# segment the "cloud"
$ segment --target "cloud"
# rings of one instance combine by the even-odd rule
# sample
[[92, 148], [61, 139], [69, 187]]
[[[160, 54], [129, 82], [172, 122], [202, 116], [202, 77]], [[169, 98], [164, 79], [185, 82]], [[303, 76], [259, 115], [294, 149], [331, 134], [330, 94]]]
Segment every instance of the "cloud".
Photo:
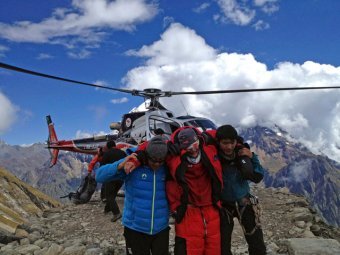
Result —
[[86, 59], [90, 57], [91, 53], [90, 51], [83, 49], [79, 50], [81, 51], [75, 52], [68, 52], [68, 56], [71, 58], [76, 59]]
[[194, 12], [197, 13], [201, 13], [205, 11], [210, 5], [210, 4], [209, 2], [205, 2], [203, 3], [199, 6], [193, 9]]
[[37, 59], [42, 60], [49, 59], [53, 59], [54, 57], [52, 55], [44, 53], [40, 53], [37, 58]]
[[130, 31], [135, 29], [136, 25], [147, 21], [153, 18], [158, 13], [158, 6], [153, 2], [145, 0], [118, 0], [114, 1], [106, 0], [73, 0], [71, 8], [61, 8], [55, 9], [51, 16], [46, 18], [39, 22], [35, 23], [28, 21], [18, 21], [12, 24], [0, 23], [0, 37], [10, 41], [19, 42], [42, 43], [62, 44], [68, 47], [74, 48], [77, 43], [90, 44], [96, 45], [105, 35], [105, 30], [110, 29]]
[[312, 160], [303, 160], [305, 161], [298, 162], [293, 165], [291, 169], [291, 174], [293, 178], [294, 181], [298, 183], [299, 182], [301, 182], [307, 178], [313, 163]]
[[6, 52], [10, 49], [8, 47], [1, 45], [0, 46], [0, 57], [4, 57], [5, 56], [5, 52]]
[[3, 134], [13, 125], [17, 118], [17, 114], [19, 110], [20, 109], [16, 106], [0, 91], [0, 134]]
[[119, 104], [123, 103], [128, 102], [128, 98], [126, 97], [121, 97], [123, 98], [113, 99], [112, 98], [111, 103], [115, 104]]
[[76, 139], [87, 138], [94, 137], [92, 136], [97, 136], [106, 135], [107, 133], [108, 132], [100, 131], [92, 133], [91, 133], [87, 131], [77, 130], [76, 133]]
[[253, 23], [252, 27], [254, 27], [256, 31], [265, 30], [270, 28], [270, 25], [262, 20], [257, 21], [254, 25]]
[[260, 7], [262, 11], [268, 14], [271, 14], [279, 10], [278, 1], [279, 0], [254, 0], [254, 5]]
[[[184, 26], [178, 23], [173, 23], [161, 36], [160, 40], [155, 42], [149, 46], [144, 46], [138, 50], [131, 50], [125, 53], [130, 56], [135, 56], [148, 58], [147, 64], [151, 65], [160, 66], [166, 64], [175, 64], [213, 59], [215, 56], [216, 51], [212, 47], [208, 46], [203, 38], [198, 36], [195, 31]], [[202, 49], [200, 52], [194, 52], [191, 50], [196, 48]]]
[[246, 26], [251, 24], [255, 22], [252, 26], [257, 30], [269, 29], [269, 24], [261, 20], [259, 21], [255, 21], [256, 17], [257, 10], [269, 15], [279, 10], [278, 0], [255, 0], [251, 1], [231, 0], [216, 0], [217, 4], [220, 8], [221, 14], [214, 14], [214, 20], [224, 23], [230, 23], [241, 26]]
[[[270, 71], [264, 63], [256, 60], [252, 54], [243, 54], [223, 52], [218, 52], [206, 43], [204, 39], [193, 30], [177, 23], [170, 26], [161, 36], [159, 40], [133, 51], [135, 56], [146, 58], [145, 64], [129, 71], [124, 79], [127, 88], [134, 89], [156, 88], [174, 91], [192, 91], [279, 87], [320, 86], [340, 86], [340, 67], [308, 61], [301, 64], [287, 62], [279, 63]], [[186, 114], [180, 101], [184, 103], [185, 107], [192, 115], [209, 117], [218, 124], [229, 123], [236, 126], [251, 126], [260, 125], [270, 127], [276, 124], [288, 132], [297, 140], [304, 144], [315, 153], [323, 153], [340, 162], [340, 131], [340, 90], [316, 90], [314, 91], [292, 91], [228, 94], [220, 94], [193, 96], [176, 96], [162, 99], [161, 103], [177, 114]], [[188, 45], [190, 37], [190, 51]]]
[[217, 2], [224, 16], [220, 16], [219, 20], [223, 22], [225, 22], [229, 21], [237, 25], [239, 25], [243, 26], [247, 25], [254, 19], [256, 12], [256, 11], [249, 8], [244, 2], [240, 2], [240, 3], [236, 0], [217, 0]]

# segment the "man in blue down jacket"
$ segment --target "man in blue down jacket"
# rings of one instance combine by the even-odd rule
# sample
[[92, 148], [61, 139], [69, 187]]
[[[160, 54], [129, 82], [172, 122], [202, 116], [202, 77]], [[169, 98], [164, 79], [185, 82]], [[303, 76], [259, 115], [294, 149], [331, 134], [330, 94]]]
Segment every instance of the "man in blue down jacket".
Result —
[[131, 154], [123, 159], [101, 167], [97, 171], [96, 178], [97, 182], [105, 182], [117, 179], [122, 179], [125, 183], [125, 197], [122, 223], [124, 226], [124, 235], [126, 243], [126, 250], [127, 254], [140, 255], [147, 255], [151, 253], [159, 255], [168, 255], [169, 243], [169, 228], [168, 224], [169, 216], [169, 209], [165, 189], [166, 171], [165, 160], [167, 153], [167, 148], [166, 141], [160, 136], [156, 136], [149, 141], [144, 152], [145, 156], [145, 161], [143, 165], [138, 164], [137, 155], [128, 149], [126, 154]]

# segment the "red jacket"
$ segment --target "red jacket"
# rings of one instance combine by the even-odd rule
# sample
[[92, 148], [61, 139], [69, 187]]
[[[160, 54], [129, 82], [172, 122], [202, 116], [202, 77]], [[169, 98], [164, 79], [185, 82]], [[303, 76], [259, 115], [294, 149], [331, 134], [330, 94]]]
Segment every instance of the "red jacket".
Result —
[[[185, 152], [183, 149], [178, 156], [172, 156], [167, 159], [167, 164], [169, 168], [170, 179], [167, 183], [167, 194], [171, 211], [176, 211], [177, 207], [181, 204], [185, 206], [189, 204], [193, 204], [197, 206], [208, 205], [209, 203], [213, 205], [219, 206], [220, 192], [221, 192], [223, 183], [222, 178], [222, 168], [217, 156], [217, 150], [215, 146], [205, 144], [204, 140], [197, 129], [194, 129], [199, 137], [201, 153], [201, 162], [196, 165], [189, 164], [186, 160], [182, 160], [182, 157], [185, 157]], [[183, 129], [189, 127], [184, 127], [177, 130], [172, 134], [171, 139], [172, 143], [178, 143], [177, 135]], [[203, 196], [200, 199], [199, 196]]]

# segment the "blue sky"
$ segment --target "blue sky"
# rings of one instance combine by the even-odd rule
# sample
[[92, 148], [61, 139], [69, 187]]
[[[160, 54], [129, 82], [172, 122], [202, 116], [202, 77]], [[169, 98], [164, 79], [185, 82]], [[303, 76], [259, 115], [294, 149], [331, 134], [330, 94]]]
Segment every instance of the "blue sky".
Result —
[[[0, 2], [0, 62], [58, 76], [116, 87], [139, 89], [152, 87], [175, 91], [296, 86], [340, 86], [340, 31], [337, 26], [340, 22], [340, 2], [336, 0], [285, 1], [267, 0], [164, 1], [126, 0], [114, 1], [104, 0], [42, 1], [11, 0]], [[45, 141], [47, 137], [45, 116], [51, 113], [59, 139], [82, 137], [86, 135], [109, 132], [109, 122], [119, 121], [122, 115], [143, 102], [141, 98], [31, 76], [0, 69], [0, 139], [10, 144], [28, 144]], [[340, 90], [262, 93], [253, 94], [195, 96], [179, 96], [161, 101], [170, 109], [179, 114], [184, 114], [183, 103], [190, 114], [204, 116], [212, 119], [218, 124], [230, 123], [239, 127], [259, 125], [273, 126], [277, 124], [316, 153], [324, 153], [340, 162]]]

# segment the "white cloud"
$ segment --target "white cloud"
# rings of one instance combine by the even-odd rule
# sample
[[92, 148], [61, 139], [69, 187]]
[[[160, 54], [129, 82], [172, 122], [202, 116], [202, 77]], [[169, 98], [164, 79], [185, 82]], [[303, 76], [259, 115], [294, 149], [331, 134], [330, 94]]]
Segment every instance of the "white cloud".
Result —
[[71, 58], [76, 59], [86, 59], [90, 57], [91, 53], [90, 51], [83, 49], [79, 50], [81, 51], [75, 52], [68, 52], [68, 56]]
[[271, 14], [279, 10], [278, 1], [279, 0], [254, 0], [254, 5], [260, 7], [261, 7], [262, 11], [268, 14]]
[[112, 98], [111, 103], [115, 104], [119, 104], [123, 103], [128, 102], [128, 98], [126, 97], [121, 97], [123, 98], [113, 99]]
[[261, 20], [256, 21], [256, 14], [258, 10], [263, 12], [268, 15], [269, 15], [279, 10], [278, 0], [255, 0], [251, 1], [237, 0], [216, 0], [217, 4], [220, 8], [221, 14], [216, 14], [213, 16], [215, 21], [219, 21], [223, 23], [231, 23], [236, 25], [245, 26], [255, 23], [252, 26], [257, 30], [269, 29], [269, 24]]
[[253, 23], [252, 27], [254, 27], [256, 31], [258, 31], [268, 29], [270, 28], [270, 25], [262, 20], [257, 21], [254, 25]]
[[243, 26], [247, 25], [254, 19], [256, 12], [257, 11], [253, 10], [246, 5], [245, 2], [241, 2], [236, 0], [217, 0], [217, 2], [224, 16], [220, 16], [220, 20], [224, 22], [230, 21], [235, 24]]
[[[231, 89], [279, 87], [308, 86], [340, 86], [340, 67], [307, 61], [301, 65], [288, 62], [280, 63], [272, 70], [268, 70], [266, 65], [256, 60], [252, 54], [243, 54], [223, 52], [219, 53], [206, 43], [203, 38], [190, 29], [178, 24], [173, 24], [161, 35], [161, 39], [150, 45], [146, 45], [135, 51], [135, 55], [148, 58], [145, 65], [130, 70], [125, 77], [126, 87], [135, 89], [156, 88], [174, 91], [222, 90]], [[315, 152], [322, 152], [334, 159], [340, 161], [340, 115], [340, 90], [316, 90], [314, 91], [292, 91], [228, 94], [220, 94], [193, 96], [177, 96], [162, 99], [162, 104], [178, 114], [186, 114], [180, 101], [184, 103], [190, 114], [207, 117], [219, 124], [229, 123], [238, 126], [247, 126], [262, 125], [270, 127], [277, 124]], [[191, 42], [190, 52], [187, 45], [189, 37]]]
[[77, 130], [76, 133], [76, 139], [87, 138], [94, 137], [92, 136], [97, 136], [106, 135], [107, 133], [108, 132], [100, 131], [92, 133], [91, 133], [87, 131]]
[[210, 5], [210, 4], [209, 2], [205, 2], [203, 3], [199, 6], [193, 9], [194, 12], [197, 13], [201, 13], [205, 11]]
[[17, 115], [19, 108], [12, 103], [4, 94], [0, 92], [0, 134], [3, 134], [13, 125], [17, 118]]
[[303, 160], [305, 161], [298, 162], [293, 165], [291, 169], [291, 174], [295, 182], [301, 182], [307, 178], [311, 168], [313, 162], [310, 160]]
[[40, 53], [37, 58], [37, 59], [42, 60], [49, 59], [53, 59], [54, 57], [52, 55], [44, 53]]
[[[134, 56], [144, 57], [148, 58], [147, 64], [152, 65], [160, 66], [166, 64], [176, 64], [189, 62], [193, 62], [211, 59], [215, 57], [215, 51], [212, 47], [208, 46], [203, 38], [198, 36], [195, 31], [188, 28], [178, 23], [174, 23], [161, 35], [161, 39], [149, 46], [144, 46], [137, 51], [135, 50], [131, 50], [127, 52], [127, 55]], [[202, 49], [200, 52], [192, 52], [196, 48]]]
[[5, 52], [9, 50], [9, 48], [5, 46], [1, 45], [0, 46], [0, 57], [4, 57], [5, 56]]
[[36, 23], [29, 21], [19, 21], [12, 24], [0, 23], [0, 37], [11, 41], [20, 42], [43, 43], [56, 43], [71, 47], [74, 47], [75, 43], [83, 42], [85, 44], [91, 43], [95, 45], [104, 35], [105, 29], [113, 29], [130, 31], [134, 29], [137, 24], [150, 20], [158, 13], [158, 6], [153, 2], [145, 0], [118, 0], [114, 1], [106, 0], [73, 0], [71, 8], [65, 9], [60, 8], [55, 10], [51, 16], [44, 19], [40, 22]]
[[173, 17], [167, 16], [163, 18], [163, 28], [164, 28], [168, 27], [171, 23], [175, 23], [173, 22], [175, 21]]

